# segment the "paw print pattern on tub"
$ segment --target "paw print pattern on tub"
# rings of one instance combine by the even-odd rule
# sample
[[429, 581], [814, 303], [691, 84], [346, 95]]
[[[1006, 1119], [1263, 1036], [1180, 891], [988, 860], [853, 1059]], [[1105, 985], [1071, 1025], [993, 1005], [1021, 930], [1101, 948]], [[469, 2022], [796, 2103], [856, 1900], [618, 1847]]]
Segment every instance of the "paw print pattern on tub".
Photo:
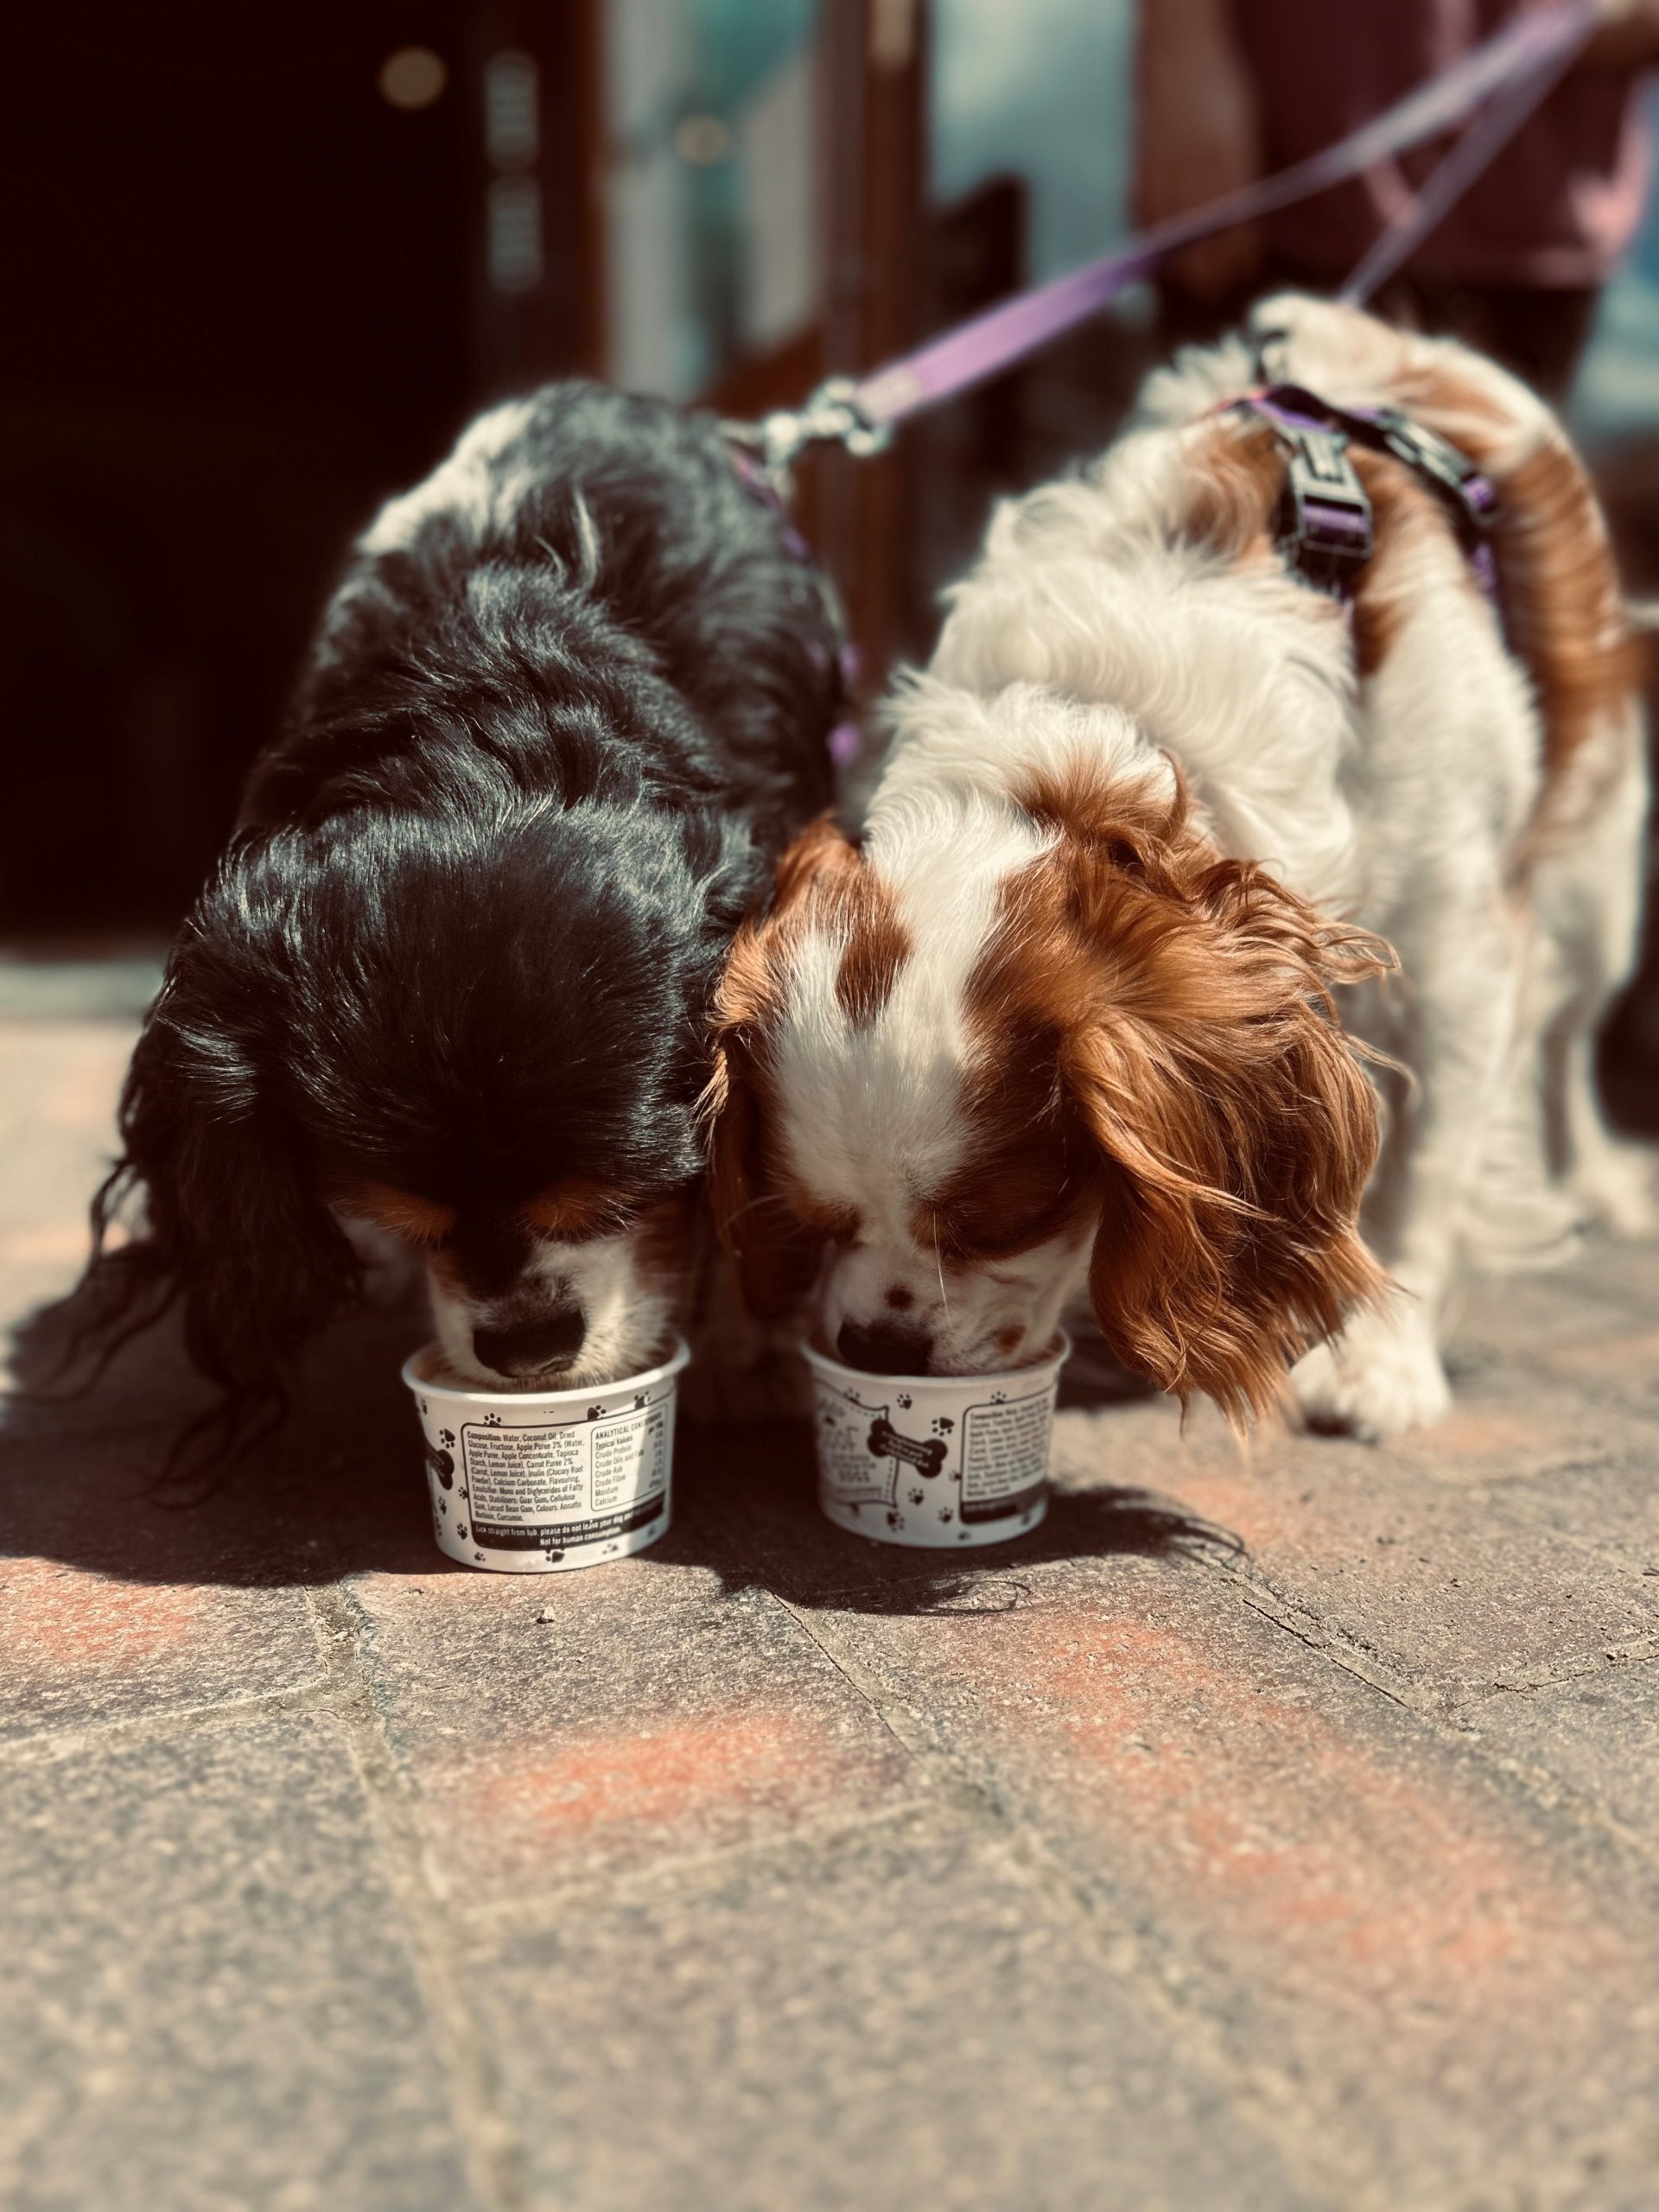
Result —
[[1072, 1347], [1063, 1332], [1041, 1361], [994, 1376], [895, 1377], [852, 1369], [807, 1344], [802, 1347], [813, 1375], [820, 1508], [836, 1525], [884, 1542], [950, 1549], [1006, 1541], [1039, 1524], [1046, 1510], [1048, 1454], [1058, 1374]]
[[661, 1364], [610, 1385], [539, 1392], [497, 1393], [467, 1387], [449, 1378], [435, 1344], [415, 1354], [403, 1367], [422, 1427], [435, 1538], [442, 1552], [467, 1566], [499, 1572], [533, 1573], [575, 1570], [642, 1550], [663, 1535], [671, 1525], [672, 1455], [677, 1377], [690, 1356], [679, 1341]]

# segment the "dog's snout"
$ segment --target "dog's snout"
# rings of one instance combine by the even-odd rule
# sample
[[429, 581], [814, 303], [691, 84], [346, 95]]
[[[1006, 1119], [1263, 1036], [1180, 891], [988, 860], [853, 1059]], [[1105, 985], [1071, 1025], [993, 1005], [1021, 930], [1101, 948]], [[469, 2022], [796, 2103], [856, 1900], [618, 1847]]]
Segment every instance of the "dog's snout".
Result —
[[499, 1374], [516, 1379], [569, 1364], [581, 1350], [586, 1335], [586, 1319], [581, 1306], [571, 1304], [539, 1314], [532, 1319], [503, 1327], [474, 1330], [474, 1349], [479, 1362]]
[[932, 1340], [926, 1330], [883, 1319], [867, 1324], [848, 1320], [840, 1326], [836, 1342], [838, 1356], [849, 1365], [871, 1372], [894, 1375], [925, 1373]]

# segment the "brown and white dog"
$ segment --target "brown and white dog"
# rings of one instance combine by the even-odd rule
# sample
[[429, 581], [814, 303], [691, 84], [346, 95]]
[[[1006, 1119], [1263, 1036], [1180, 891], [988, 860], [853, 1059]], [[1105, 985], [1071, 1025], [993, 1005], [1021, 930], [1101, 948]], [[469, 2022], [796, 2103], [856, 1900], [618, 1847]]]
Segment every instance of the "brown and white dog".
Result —
[[1634, 652], [1595, 499], [1557, 423], [1535, 395], [1472, 353], [1317, 301], [1284, 296], [1257, 309], [1255, 334], [1277, 333], [1274, 372], [1345, 407], [1389, 404], [1457, 444], [1496, 484], [1503, 620], [1478, 586], [1445, 505], [1398, 460], [1353, 452], [1376, 517], [1376, 549], [1347, 607], [1301, 581], [1274, 546], [1286, 459], [1268, 425], [1218, 408], [1256, 382], [1244, 339], [1182, 359], [1149, 380], [1137, 423], [1096, 465], [998, 509], [980, 565], [957, 590], [931, 669], [901, 683], [889, 709], [893, 745], [855, 842], [823, 821], [785, 858], [772, 914], [740, 936], [721, 992], [714, 1166], [715, 1205], [753, 1308], [776, 1315], [811, 1293], [822, 1335], [853, 1364], [894, 1372], [995, 1370], [1034, 1357], [1085, 1280], [1101, 1330], [1124, 1361], [1179, 1396], [1207, 1392], [1236, 1419], [1293, 1390], [1306, 1418], [1376, 1439], [1438, 1416], [1449, 1401], [1437, 1339], [1460, 1255], [1518, 1262], [1548, 1254], [1584, 1216], [1631, 1229], [1646, 1218], [1641, 1163], [1607, 1136], [1592, 1089], [1593, 1028], [1634, 954], [1646, 791]]

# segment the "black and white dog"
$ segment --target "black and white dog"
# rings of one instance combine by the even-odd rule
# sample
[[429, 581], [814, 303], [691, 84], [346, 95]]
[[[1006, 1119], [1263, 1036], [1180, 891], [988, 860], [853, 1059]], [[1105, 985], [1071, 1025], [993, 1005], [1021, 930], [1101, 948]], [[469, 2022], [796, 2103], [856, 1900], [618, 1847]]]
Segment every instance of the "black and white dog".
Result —
[[[178, 937], [128, 1076], [120, 1116], [124, 1152], [94, 1207], [93, 1328], [118, 1336], [181, 1296], [188, 1350], [225, 1394], [232, 1423], [279, 1408], [293, 1356], [359, 1288], [362, 1264], [348, 1224], [368, 1221], [425, 1252], [439, 1334], [454, 1368], [489, 1387], [578, 1384], [636, 1370], [680, 1308], [689, 1266], [707, 1011], [731, 934], [767, 887], [781, 846], [830, 798], [830, 734], [842, 709], [837, 634], [830, 596], [780, 514], [739, 474], [718, 426], [662, 403], [568, 382], [484, 414], [435, 474], [372, 521], [327, 611], [284, 733], [255, 765], [237, 833]], [[108, 1227], [139, 1185], [144, 1198], [134, 1237], [118, 1245]]]

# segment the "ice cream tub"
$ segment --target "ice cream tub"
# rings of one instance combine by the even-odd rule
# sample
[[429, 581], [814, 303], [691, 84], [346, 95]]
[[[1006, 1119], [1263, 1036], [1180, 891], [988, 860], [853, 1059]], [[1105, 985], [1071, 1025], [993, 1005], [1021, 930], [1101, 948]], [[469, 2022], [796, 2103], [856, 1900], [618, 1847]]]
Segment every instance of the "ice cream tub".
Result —
[[840, 1527], [884, 1542], [952, 1550], [1005, 1541], [1035, 1528], [1047, 1510], [1049, 1447], [1058, 1375], [1072, 1345], [1062, 1332], [1042, 1359], [1016, 1370], [991, 1375], [901, 1376], [871, 1373], [848, 1366], [807, 1343], [801, 1347], [812, 1374], [819, 1503], [828, 1518]]
[[447, 1370], [440, 1347], [429, 1344], [404, 1363], [403, 1378], [413, 1395], [423, 1433], [435, 1536], [442, 1553], [471, 1567], [505, 1573], [536, 1573], [575, 1570], [639, 1552], [660, 1538], [670, 1528], [677, 1379], [690, 1357], [687, 1345], [677, 1338], [669, 1357], [647, 1370], [608, 1384], [539, 1391], [493, 1392], [461, 1383]]

